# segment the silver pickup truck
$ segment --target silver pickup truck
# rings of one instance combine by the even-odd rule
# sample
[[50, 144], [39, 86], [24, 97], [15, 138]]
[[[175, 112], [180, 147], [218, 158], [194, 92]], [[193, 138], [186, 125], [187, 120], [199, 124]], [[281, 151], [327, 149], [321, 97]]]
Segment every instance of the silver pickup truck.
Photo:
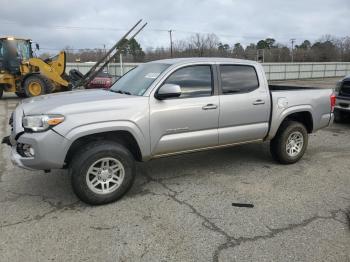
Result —
[[271, 152], [274, 159], [283, 164], [296, 163], [303, 155], [308, 145], [308, 134], [328, 126], [333, 120], [333, 110], [335, 103], [335, 97], [331, 89], [323, 89], [283, 86], [269, 86], [262, 67], [259, 63], [244, 60], [213, 58], [185, 58], [155, 61], [143, 64], [130, 71], [117, 81], [110, 90], [96, 90], [76, 91], [42, 96], [23, 100], [16, 108], [10, 120], [13, 132], [2, 141], [12, 146], [12, 162], [21, 167], [34, 170], [46, 170], [68, 168], [72, 178], [73, 189], [80, 199], [91, 204], [101, 204], [114, 201], [124, 195], [131, 186], [135, 176], [135, 161], [145, 161], [160, 157], [255, 142], [270, 141]]

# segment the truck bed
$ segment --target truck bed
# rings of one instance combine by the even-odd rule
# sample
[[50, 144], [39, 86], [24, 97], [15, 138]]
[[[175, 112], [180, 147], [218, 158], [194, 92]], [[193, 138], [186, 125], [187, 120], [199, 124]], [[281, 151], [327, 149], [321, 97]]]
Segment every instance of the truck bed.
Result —
[[330, 97], [334, 90], [314, 87], [296, 86], [282, 85], [269, 85], [270, 94], [272, 103], [271, 106], [271, 120], [269, 134], [269, 138], [274, 137], [281, 121], [288, 114], [299, 111], [300, 107], [303, 107], [303, 111], [309, 112], [313, 123], [313, 131], [316, 131], [329, 125], [331, 118], [331, 114]]
[[289, 90], [287, 91], [300, 90], [311, 90], [326, 89], [324, 88], [308, 86], [301, 86], [283, 85], [279, 85], [269, 84], [269, 89], [272, 91], [284, 91]]

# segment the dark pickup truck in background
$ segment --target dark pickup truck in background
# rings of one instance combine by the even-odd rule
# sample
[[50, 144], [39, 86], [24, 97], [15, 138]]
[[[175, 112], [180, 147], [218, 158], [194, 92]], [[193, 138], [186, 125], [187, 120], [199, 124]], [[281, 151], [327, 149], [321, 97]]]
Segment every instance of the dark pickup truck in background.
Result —
[[335, 90], [336, 98], [336, 103], [334, 111], [335, 117], [335, 121], [339, 122], [343, 120], [344, 120], [345, 117], [350, 117], [350, 76], [347, 76], [338, 82]]

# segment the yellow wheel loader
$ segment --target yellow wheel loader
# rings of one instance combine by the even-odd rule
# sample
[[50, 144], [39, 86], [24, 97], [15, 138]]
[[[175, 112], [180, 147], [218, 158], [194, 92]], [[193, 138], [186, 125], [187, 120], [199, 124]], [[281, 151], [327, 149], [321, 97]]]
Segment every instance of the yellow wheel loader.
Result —
[[[71, 86], [65, 73], [66, 61], [66, 57], [65, 52], [60, 52], [57, 56], [43, 60], [42, 59], [33, 57], [32, 41], [29, 39], [25, 39], [9, 37], [0, 38], [0, 99], [4, 92], [13, 92], [20, 97], [30, 97], [60, 91], [69, 90]], [[39, 49], [38, 43], [35, 48]]]
[[[94, 64], [85, 75], [75, 69], [70, 70], [69, 76], [65, 74], [66, 64], [66, 54], [62, 51], [56, 56], [44, 60], [33, 57], [32, 41], [29, 39], [25, 39], [10, 37], [6, 37], [0, 38], [0, 99], [2, 96], [3, 92], [14, 92], [19, 97], [31, 97], [54, 92], [70, 90], [73, 88], [84, 88], [112, 61], [118, 57], [121, 51], [129, 41], [133, 39], [148, 23], [144, 23], [140, 28], [141, 19], [107, 52], [103, 55], [101, 59]], [[37, 43], [35, 48], [40, 49]]]

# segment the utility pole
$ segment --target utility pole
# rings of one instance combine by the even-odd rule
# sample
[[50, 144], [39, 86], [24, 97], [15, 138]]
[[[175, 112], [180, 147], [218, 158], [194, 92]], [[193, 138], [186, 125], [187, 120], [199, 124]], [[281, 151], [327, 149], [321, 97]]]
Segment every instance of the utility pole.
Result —
[[173, 57], [173, 49], [172, 34], [172, 30], [167, 31], [169, 32], [170, 40], [170, 49], [171, 57]]
[[263, 63], [265, 62], [265, 49], [257, 49], [256, 61]]
[[295, 38], [291, 38], [293, 39], [290, 39], [292, 47], [291, 54], [291, 61], [293, 64], [294, 60], [294, 43], [296, 39]]
[[124, 74], [123, 59], [122, 53], [120, 52], [119, 56], [121, 57], [119, 57], [120, 61], [120, 76], [123, 76]]

